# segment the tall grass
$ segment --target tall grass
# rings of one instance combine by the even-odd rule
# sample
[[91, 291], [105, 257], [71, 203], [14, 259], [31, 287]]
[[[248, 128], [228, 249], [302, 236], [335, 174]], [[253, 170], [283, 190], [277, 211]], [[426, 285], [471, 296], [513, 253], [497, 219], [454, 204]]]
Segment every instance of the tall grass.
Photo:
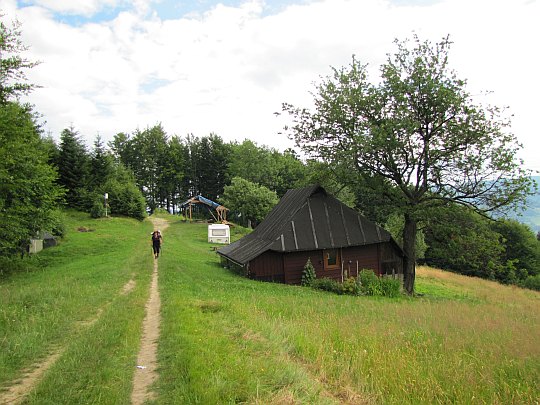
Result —
[[[52, 352], [61, 351], [62, 355], [37, 388], [27, 399], [27, 403], [128, 403], [121, 398], [129, 398], [131, 376], [133, 372], [140, 334], [140, 328], [152, 265], [147, 237], [151, 224], [120, 218], [93, 220], [83, 214], [72, 213], [68, 216], [67, 235], [59, 246], [44, 251], [32, 258], [34, 271], [11, 274], [0, 281], [0, 387], [10, 385], [13, 380], [22, 376], [24, 370], [41, 362]], [[122, 286], [131, 279], [135, 280], [135, 289], [129, 294], [121, 294]]]
[[[418, 298], [395, 298], [340, 296], [307, 288], [258, 282], [242, 278], [221, 267], [213, 247], [206, 242], [207, 232], [205, 224], [188, 224], [174, 219], [164, 234], [165, 242], [159, 262], [159, 284], [163, 314], [158, 350], [159, 378], [155, 385], [159, 397], [151, 403], [163, 404], [290, 403], [322, 404], [341, 403], [429, 404], [434, 403], [535, 403], [540, 396], [540, 346], [540, 293], [425, 268], [418, 269], [417, 290], [423, 294]], [[152, 225], [124, 219], [91, 220], [86, 216], [71, 214], [67, 238], [59, 247], [41, 252], [36, 259], [41, 270], [13, 274], [0, 280], [0, 388], [21, 376], [23, 370], [61, 348], [61, 356], [26, 399], [29, 404], [128, 404], [152, 268], [148, 237]], [[128, 280], [135, 280], [135, 288], [127, 294], [120, 293]], [[94, 232], [77, 232], [78, 227], [92, 228]]]
[[206, 242], [204, 225], [176, 223], [168, 231], [168, 247], [160, 266], [163, 298], [163, 332], [160, 344], [161, 377], [159, 384], [161, 395], [159, 403], [186, 403], [279, 402], [318, 403], [346, 402], [357, 403], [533, 403], [539, 396], [540, 349], [536, 343], [540, 333], [540, 297], [537, 293], [422, 268], [418, 276], [418, 290], [425, 292], [422, 298], [383, 299], [379, 298], [339, 296], [304, 288], [249, 281], [232, 274], [218, 265], [219, 261]]

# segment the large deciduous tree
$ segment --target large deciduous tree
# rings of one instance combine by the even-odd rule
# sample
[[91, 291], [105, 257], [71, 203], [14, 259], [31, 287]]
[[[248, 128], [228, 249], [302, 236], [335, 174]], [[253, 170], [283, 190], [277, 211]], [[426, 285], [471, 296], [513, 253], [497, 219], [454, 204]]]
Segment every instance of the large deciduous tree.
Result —
[[264, 186], [259, 185], [239, 177], [234, 177], [230, 185], [225, 186], [223, 195], [220, 199], [221, 203], [233, 212], [240, 213], [254, 225], [262, 221], [270, 211], [278, 203], [278, 198], [275, 192], [270, 190]]
[[[14, 21], [10, 26], [2, 21], [0, 21], [0, 104], [4, 104], [11, 99], [17, 98], [21, 95], [28, 94], [37, 85], [27, 82], [25, 73], [25, 69], [29, 69], [39, 64], [39, 62], [31, 61], [20, 55], [29, 48], [23, 44], [20, 38], [21, 34], [20, 25], [19, 21]], [[0, 19], [4, 17], [0, 12]]]
[[428, 208], [456, 203], [477, 211], [486, 212], [511, 208], [523, 201], [531, 186], [530, 178], [515, 154], [521, 147], [509, 130], [509, 123], [504, 110], [478, 105], [466, 89], [466, 82], [458, 77], [448, 66], [449, 41], [448, 37], [434, 45], [415, 36], [413, 41], [396, 41], [397, 50], [381, 68], [381, 80], [375, 83], [368, 81], [367, 67], [354, 58], [349, 66], [333, 70], [333, 76], [325, 78], [314, 93], [314, 110], [297, 108], [289, 104], [283, 104], [283, 110], [293, 117], [291, 128], [286, 128], [299, 146], [312, 155], [327, 161], [349, 165], [350, 169], [362, 175], [380, 177], [400, 192], [387, 194], [389, 204], [400, 209], [404, 217], [403, 246], [406, 258], [404, 285], [407, 293], [414, 293], [415, 269], [415, 241], [419, 222]]
[[57, 173], [48, 163], [48, 148], [40, 137], [40, 129], [35, 120], [34, 114], [28, 106], [23, 106], [14, 102], [0, 104], [0, 256], [7, 256], [27, 246], [29, 239], [36, 237], [39, 231], [45, 230], [52, 231], [56, 223], [55, 213], [62, 191], [55, 183]]
[[279, 197], [283, 196], [288, 189], [297, 187], [302, 183], [305, 178], [305, 166], [292, 149], [289, 149], [282, 153], [274, 149], [263, 146], [259, 146], [252, 141], [246, 139], [241, 144], [235, 143], [231, 145], [231, 151], [228, 168], [228, 174], [231, 179], [235, 177], [240, 177], [257, 184], [262, 185], [276, 192]]
[[[19, 250], [24, 251], [30, 239], [37, 236], [38, 232], [44, 230], [53, 231], [57, 224], [56, 209], [63, 190], [55, 184], [57, 173], [49, 164], [50, 143], [44, 142], [41, 137], [42, 132], [36, 118], [37, 114], [27, 105], [22, 105], [14, 99], [29, 92], [36, 86], [26, 82], [24, 70], [37, 65], [19, 55], [27, 49], [20, 39], [20, 23], [14, 22], [11, 28], [0, 20], [0, 256], [8, 256]], [[0, 13], [0, 19], [5, 16]]]

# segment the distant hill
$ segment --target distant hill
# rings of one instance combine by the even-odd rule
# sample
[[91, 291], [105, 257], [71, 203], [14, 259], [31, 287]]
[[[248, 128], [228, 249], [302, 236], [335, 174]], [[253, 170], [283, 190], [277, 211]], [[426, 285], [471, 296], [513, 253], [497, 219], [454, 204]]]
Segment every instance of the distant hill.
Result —
[[526, 208], [518, 215], [513, 213], [510, 217], [531, 227], [532, 230], [536, 233], [540, 231], [540, 176], [533, 176], [532, 178], [536, 183], [539, 189], [536, 194], [530, 196], [527, 200]]

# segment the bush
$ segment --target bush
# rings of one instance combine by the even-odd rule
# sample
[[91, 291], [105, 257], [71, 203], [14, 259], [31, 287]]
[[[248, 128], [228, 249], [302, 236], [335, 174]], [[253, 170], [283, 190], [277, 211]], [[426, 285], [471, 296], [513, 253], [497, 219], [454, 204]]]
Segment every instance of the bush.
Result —
[[95, 198], [92, 206], [90, 210], [90, 214], [92, 218], [101, 218], [106, 216], [106, 212], [103, 199], [100, 196]]
[[338, 294], [342, 294], [343, 290], [341, 284], [336, 281], [332, 279], [326, 278], [324, 278], [314, 279], [311, 285], [312, 288], [326, 291], [333, 292]]
[[380, 289], [383, 296], [390, 297], [394, 298], [399, 296], [401, 292], [401, 280], [388, 277], [384, 277], [380, 279]]
[[6, 257], [0, 256], [0, 280], [4, 276], [6, 276], [12, 273], [19, 272], [26, 270], [24, 263], [22, 259], [16, 256]]
[[351, 295], [359, 295], [360, 291], [357, 281], [354, 277], [347, 277], [349, 278], [345, 279], [342, 285], [342, 289], [344, 294]]
[[54, 210], [51, 214], [51, 219], [52, 221], [50, 230], [52, 235], [59, 237], [64, 237], [66, 233], [65, 216], [63, 212], [57, 209], [58, 210]]
[[[332, 292], [337, 294], [356, 295], [383, 296], [395, 298], [400, 296], [401, 292], [401, 280], [388, 277], [380, 278], [371, 269], [364, 269], [359, 274], [358, 278], [348, 277], [341, 283], [329, 278], [312, 279], [310, 286], [315, 289]], [[302, 281], [304, 284], [304, 276]]]
[[521, 284], [522, 287], [527, 288], [533, 290], [540, 291], [540, 274], [533, 276], [528, 276]]
[[105, 189], [108, 190], [110, 210], [116, 215], [123, 215], [141, 220], [143, 220], [146, 216], [146, 202], [140, 190], [133, 183], [121, 183], [115, 180], [111, 180], [106, 183]]
[[367, 269], [363, 269], [360, 273], [358, 278], [359, 286], [360, 293], [364, 295], [369, 295], [373, 296], [382, 294], [381, 289], [381, 285], [379, 277], [372, 271], [374, 270]]
[[153, 211], [153, 215], [163, 215], [170, 214], [168, 210], [164, 208], [158, 207], [160, 208], [157, 208]]
[[315, 270], [311, 262], [310, 258], [309, 257], [304, 267], [302, 274], [301, 285], [304, 286], [311, 286], [313, 282], [316, 278], [316, 275]]

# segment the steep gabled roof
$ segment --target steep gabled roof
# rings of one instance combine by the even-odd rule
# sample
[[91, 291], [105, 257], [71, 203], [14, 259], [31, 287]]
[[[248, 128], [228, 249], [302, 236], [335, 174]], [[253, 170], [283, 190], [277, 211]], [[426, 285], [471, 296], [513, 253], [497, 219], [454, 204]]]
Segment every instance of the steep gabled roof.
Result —
[[323, 188], [317, 185], [307, 187], [289, 190], [263, 221], [252, 233], [233, 243], [218, 250], [219, 254], [239, 264], [243, 265], [268, 250], [279, 252], [303, 251], [366, 245], [393, 240], [387, 231], [373, 223], [326, 192]]

